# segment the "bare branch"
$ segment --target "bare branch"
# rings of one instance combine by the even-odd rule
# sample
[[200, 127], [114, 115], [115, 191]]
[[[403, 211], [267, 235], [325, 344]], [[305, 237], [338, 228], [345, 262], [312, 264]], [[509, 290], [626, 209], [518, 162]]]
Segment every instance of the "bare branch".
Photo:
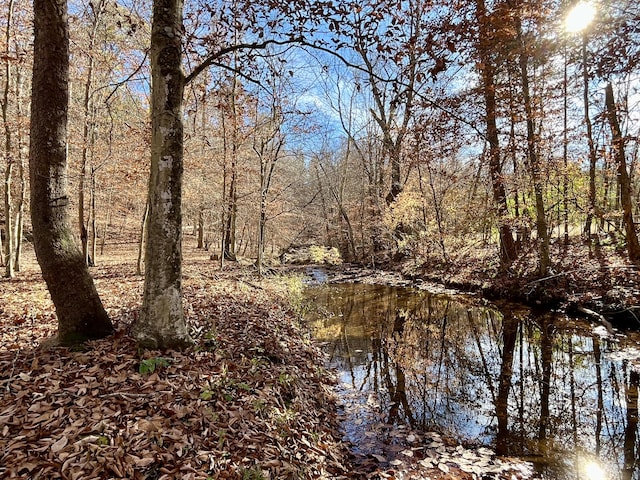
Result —
[[245, 50], [262, 50], [272, 45], [280, 46], [300, 43], [304, 40], [300, 38], [294, 38], [286, 40], [268, 40], [258, 43], [241, 43], [225, 47], [218, 51], [213, 53], [204, 60], [201, 64], [194, 68], [190, 74], [185, 77], [185, 85], [187, 85], [206, 69], [212, 65], [223, 66], [216, 62], [218, 59], [225, 55], [236, 51]]

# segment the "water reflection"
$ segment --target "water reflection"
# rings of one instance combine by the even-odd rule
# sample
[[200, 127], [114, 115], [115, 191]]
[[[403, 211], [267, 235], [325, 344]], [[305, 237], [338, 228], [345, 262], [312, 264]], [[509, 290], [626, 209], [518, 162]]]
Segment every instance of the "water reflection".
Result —
[[[494, 446], [500, 454], [527, 458], [535, 462], [542, 477], [562, 479], [587, 478], [601, 468], [606, 478], [640, 479], [638, 456], [638, 372], [630, 367], [629, 361], [615, 356], [616, 344], [578, 333], [565, 324], [560, 328], [552, 316], [533, 317], [527, 310], [498, 310], [474, 306], [462, 297], [441, 296], [404, 288], [356, 284], [342, 284], [310, 288], [307, 293], [319, 310], [308, 317], [317, 338], [325, 342], [331, 365], [340, 372], [342, 382], [353, 390], [364, 392], [363, 403], [374, 394], [387, 423], [407, 424], [415, 429], [440, 431], [462, 442]], [[357, 443], [359, 439], [354, 432], [351, 440]]]

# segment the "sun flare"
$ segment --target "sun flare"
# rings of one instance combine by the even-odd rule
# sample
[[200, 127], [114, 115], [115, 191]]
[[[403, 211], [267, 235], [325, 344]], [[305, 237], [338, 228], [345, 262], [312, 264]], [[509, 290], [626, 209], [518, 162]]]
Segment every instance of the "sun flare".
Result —
[[589, 480], [606, 480], [607, 477], [605, 472], [601, 465], [594, 461], [590, 461], [584, 465], [585, 478]]
[[588, 27], [595, 17], [596, 13], [596, 8], [591, 2], [581, 1], [572, 8], [565, 19], [565, 30], [572, 33], [579, 32]]

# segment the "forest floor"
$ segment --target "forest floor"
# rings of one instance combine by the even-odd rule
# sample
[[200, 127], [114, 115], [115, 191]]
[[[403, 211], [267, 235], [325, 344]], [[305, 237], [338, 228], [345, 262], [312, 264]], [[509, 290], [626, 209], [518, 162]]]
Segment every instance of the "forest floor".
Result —
[[323, 368], [324, 358], [301, 323], [295, 306], [299, 299], [301, 281], [277, 276], [260, 281], [248, 267], [217, 268], [205, 252], [186, 251], [184, 270], [184, 310], [197, 345], [184, 352], [138, 351], [128, 333], [140, 307], [143, 282], [135, 273], [133, 245], [100, 258], [92, 270], [99, 293], [115, 325], [117, 334], [74, 349], [44, 346], [42, 341], [56, 334], [55, 312], [32, 252], [27, 252], [23, 269], [15, 279], [0, 279], [0, 478], [63, 479], [209, 479], [366, 478], [425, 479], [526, 478], [526, 467], [506, 464], [485, 448], [475, 453], [435, 437], [428, 438], [406, 431], [397, 432], [396, 458], [357, 458], [341, 439], [332, 374]]

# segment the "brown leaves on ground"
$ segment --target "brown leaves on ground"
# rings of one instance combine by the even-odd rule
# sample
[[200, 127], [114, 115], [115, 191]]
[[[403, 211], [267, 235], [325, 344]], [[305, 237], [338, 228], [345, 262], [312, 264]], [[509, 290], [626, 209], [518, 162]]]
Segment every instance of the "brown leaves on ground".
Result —
[[217, 270], [209, 261], [191, 262], [185, 270], [185, 311], [198, 345], [187, 352], [145, 352], [141, 358], [127, 332], [139, 307], [142, 279], [133, 276], [131, 265], [114, 263], [100, 268], [95, 272], [99, 291], [117, 327], [117, 334], [104, 340], [90, 342], [81, 350], [39, 347], [38, 341], [55, 333], [55, 314], [35, 266], [17, 280], [2, 280], [0, 300], [0, 478], [56, 479], [123, 478], [131, 479], [332, 478], [342, 476], [345, 448], [340, 444], [329, 374], [320, 367], [322, 359], [304, 330], [298, 326], [296, 315], [275, 299], [277, 294]]
[[[0, 279], [0, 477], [39, 479], [295, 479], [348, 478], [387, 479], [448, 479], [501, 478], [514, 470], [495, 459], [437, 444], [415, 433], [403, 431], [382, 456], [353, 456], [341, 441], [331, 374], [322, 368], [324, 359], [281, 296], [288, 289], [278, 278], [260, 282], [248, 269], [230, 268], [220, 271], [203, 253], [187, 252], [184, 273], [184, 310], [197, 346], [185, 352], [138, 352], [128, 332], [141, 303], [142, 278], [134, 275], [135, 252], [116, 252], [93, 270], [100, 295], [118, 331], [107, 339], [90, 342], [80, 350], [41, 347], [42, 340], [56, 334], [55, 312], [33, 256], [16, 280]], [[473, 470], [480, 465], [482, 475]]]

